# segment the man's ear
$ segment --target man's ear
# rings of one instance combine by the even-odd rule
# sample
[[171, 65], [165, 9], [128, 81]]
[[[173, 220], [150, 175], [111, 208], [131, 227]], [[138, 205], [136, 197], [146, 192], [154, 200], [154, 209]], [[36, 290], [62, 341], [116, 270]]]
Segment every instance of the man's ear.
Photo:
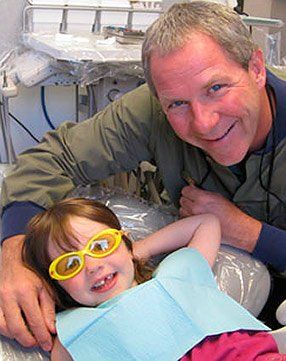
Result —
[[266, 82], [266, 71], [263, 53], [261, 49], [256, 49], [258, 50], [254, 50], [251, 56], [249, 63], [248, 72], [251, 77], [255, 82], [260, 89], [261, 89], [265, 86]]

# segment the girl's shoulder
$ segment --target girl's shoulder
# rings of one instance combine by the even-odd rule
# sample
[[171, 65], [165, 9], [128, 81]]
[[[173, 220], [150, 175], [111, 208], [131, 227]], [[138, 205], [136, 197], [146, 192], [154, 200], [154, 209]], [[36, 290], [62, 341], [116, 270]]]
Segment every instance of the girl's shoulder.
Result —
[[152, 276], [160, 279], [167, 278], [173, 278], [180, 279], [194, 283], [205, 283], [211, 286], [216, 285], [212, 271], [208, 263], [204, 257], [195, 249], [187, 247], [184, 247], [170, 254], [163, 260], [155, 271]]

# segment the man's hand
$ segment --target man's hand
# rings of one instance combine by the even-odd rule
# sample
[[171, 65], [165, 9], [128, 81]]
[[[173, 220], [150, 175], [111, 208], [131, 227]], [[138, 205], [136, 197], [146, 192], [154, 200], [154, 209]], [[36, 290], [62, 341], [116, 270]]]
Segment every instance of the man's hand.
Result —
[[212, 213], [218, 217], [220, 221], [222, 230], [222, 242], [247, 251], [251, 253], [254, 249], [261, 230], [262, 223], [244, 213], [232, 203], [217, 193], [202, 190], [193, 185], [182, 188], [182, 195], [180, 199], [180, 215], [183, 217], [205, 213]]
[[10, 338], [16, 339], [22, 345], [28, 347], [38, 345], [46, 351], [50, 351], [52, 347], [52, 340], [51, 333], [55, 333], [55, 313], [54, 302], [48, 292], [40, 278], [34, 273], [25, 267], [22, 262], [21, 255], [22, 247], [24, 236], [20, 235], [5, 240], [2, 246], [0, 269], [0, 333]]

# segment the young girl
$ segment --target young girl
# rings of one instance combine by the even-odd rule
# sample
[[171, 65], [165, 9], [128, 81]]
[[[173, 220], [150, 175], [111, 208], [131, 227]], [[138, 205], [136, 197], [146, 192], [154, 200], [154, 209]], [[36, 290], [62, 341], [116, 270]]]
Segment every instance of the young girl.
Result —
[[[279, 355], [276, 344], [266, 327], [233, 300], [218, 290], [211, 271], [220, 243], [220, 227], [217, 219], [211, 215], [201, 215], [182, 219], [133, 244], [122, 230], [119, 221], [113, 212], [105, 206], [95, 201], [81, 198], [62, 200], [46, 211], [34, 217], [29, 226], [23, 250], [23, 261], [45, 280], [56, 302], [58, 310], [67, 310], [57, 315], [57, 335], [51, 355], [53, 361], [81, 360], [116, 361], [125, 360], [164, 361], [253, 360], [286, 360], [286, 356]], [[175, 251], [165, 258], [153, 274], [149, 264], [144, 260], [161, 253]]]

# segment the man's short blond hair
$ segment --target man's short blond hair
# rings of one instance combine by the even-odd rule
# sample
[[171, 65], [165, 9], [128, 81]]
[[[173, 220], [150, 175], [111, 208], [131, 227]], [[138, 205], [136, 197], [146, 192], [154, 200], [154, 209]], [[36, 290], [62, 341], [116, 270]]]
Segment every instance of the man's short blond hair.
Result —
[[230, 8], [217, 3], [205, 1], [196, 1], [194, 2], [180, 3], [172, 5], [167, 12], [163, 14], [148, 28], [142, 49], [142, 60], [146, 80], [152, 92], [156, 95], [156, 91], [152, 79], [150, 64], [150, 59], [153, 51], [156, 50], [163, 56], [168, 54], [183, 47], [191, 37], [193, 32], [200, 32], [210, 36], [225, 50], [229, 57], [239, 63], [243, 68], [247, 69], [252, 53], [257, 47], [254, 43], [250, 33], [238, 14]]

